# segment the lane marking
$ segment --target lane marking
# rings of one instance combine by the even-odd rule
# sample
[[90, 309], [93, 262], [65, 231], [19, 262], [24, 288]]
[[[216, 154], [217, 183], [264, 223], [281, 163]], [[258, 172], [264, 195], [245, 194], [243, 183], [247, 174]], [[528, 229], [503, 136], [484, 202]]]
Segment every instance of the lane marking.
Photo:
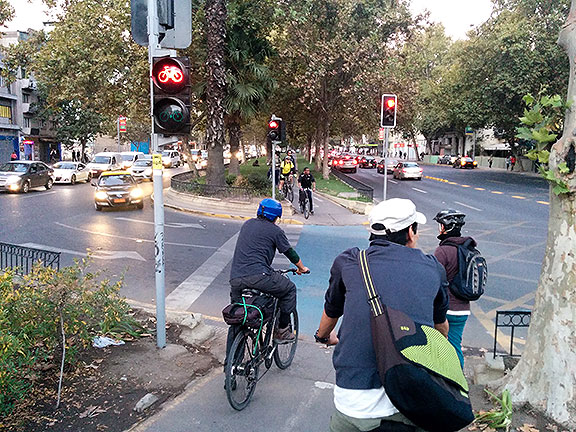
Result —
[[516, 195], [512, 195], [512, 198], [523, 200], [527, 199], [526, 198], [526, 197]]
[[[55, 222], [55, 224], [66, 228], [82, 232], [106, 237], [122, 239], [127, 240], [131, 240], [140, 243], [144, 242], [149, 243], [154, 243], [154, 240], [121, 236], [103, 232], [89, 230], [75, 227], [64, 224], [63, 223]], [[190, 244], [179, 243], [171, 242], [166, 242], [163, 244], [167, 245], [189, 247], [209, 249], [218, 249], [217, 247], [213, 246]]]
[[[205, 227], [199, 224], [191, 223], [183, 223], [174, 222], [170, 223], [165, 223], [163, 226], [173, 228], [186, 228], [205, 229]], [[114, 219], [118, 220], [138, 223], [150, 225], [154, 225], [154, 222], [136, 219], [121, 217], [117, 217]]]
[[[536, 294], [533, 292], [524, 295], [514, 300], [505, 303], [501, 306], [488, 311], [485, 313], [488, 318], [493, 319], [496, 317], [496, 313], [498, 310], [502, 310], [503, 306], [507, 310], [513, 310], [526, 305], [526, 303], [534, 299]], [[530, 306], [528, 309], [532, 309]]]
[[463, 184], [459, 186], [466, 188], [470, 188], [472, 186]]
[[456, 201], [454, 201], [455, 203], [467, 208], [469, 208], [478, 211], [483, 211], [483, 210], [466, 204]]
[[479, 187], [478, 187], [474, 189], [480, 191], [484, 191], [487, 189]]
[[449, 181], [446, 183], [453, 185], [458, 185], [458, 183], [450, 181]]
[[388, 179], [387, 181], [394, 184], [398, 184], [398, 182], [394, 180]]
[[[14, 198], [19, 200], [22, 199], [35, 198], [49, 195], [57, 193], [56, 191], [52, 191], [48, 192], [42, 192], [37, 195], [31, 195], [21, 196], [18, 198]], [[18, 194], [8, 194], [14, 196], [20, 195]]]
[[492, 194], [503, 195], [503, 192], [497, 191], [491, 191]]
[[412, 189], [421, 193], [427, 194], [429, 192], [416, 188], [412, 187]]
[[549, 205], [549, 202], [543, 201], [537, 201], [537, 203], [545, 205]]
[[175, 308], [187, 310], [212, 283], [233, 258], [236, 243], [239, 233], [236, 233], [227, 241], [198, 268], [190, 275], [173, 291], [166, 297], [166, 307], [171, 308]]
[[137, 251], [116, 251], [98, 250], [87, 252], [81, 252], [34, 243], [26, 243], [19, 246], [39, 249], [43, 249], [48, 251], [57, 252], [78, 256], [87, 257], [89, 252], [91, 254], [92, 258], [105, 260], [124, 259], [131, 259], [141, 261], [147, 261]]

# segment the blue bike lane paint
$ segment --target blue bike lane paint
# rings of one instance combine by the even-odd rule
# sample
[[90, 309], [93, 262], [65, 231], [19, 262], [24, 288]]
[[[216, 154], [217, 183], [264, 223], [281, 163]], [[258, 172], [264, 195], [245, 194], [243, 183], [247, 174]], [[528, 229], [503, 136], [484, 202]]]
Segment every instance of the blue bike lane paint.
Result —
[[330, 274], [330, 269], [335, 258], [343, 251], [352, 247], [367, 248], [368, 244], [369, 233], [365, 226], [326, 226], [304, 225], [296, 249], [304, 264], [311, 270], [311, 274], [291, 277], [297, 287], [297, 294], [298, 310], [300, 321], [300, 331], [302, 335], [312, 336], [317, 329], [323, 309], [325, 292], [328, 286]]

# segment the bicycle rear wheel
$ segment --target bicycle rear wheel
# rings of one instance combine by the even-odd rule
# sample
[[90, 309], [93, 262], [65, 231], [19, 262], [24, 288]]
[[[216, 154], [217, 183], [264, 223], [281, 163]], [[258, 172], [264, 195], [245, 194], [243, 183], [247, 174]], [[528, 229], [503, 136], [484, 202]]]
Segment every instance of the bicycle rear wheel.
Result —
[[259, 366], [257, 359], [260, 347], [254, 350], [256, 339], [254, 333], [242, 331], [235, 338], [228, 355], [228, 360], [225, 371], [225, 384], [227, 397], [230, 404], [235, 410], [242, 410], [247, 406], [254, 392], [258, 378], [258, 370]]
[[310, 215], [310, 203], [308, 198], [307, 197], [303, 205], [303, 212], [305, 219], [308, 219]]
[[287, 187], [286, 198], [288, 201], [292, 202], [294, 197], [294, 195], [292, 185], [288, 185]]
[[294, 342], [285, 344], [277, 344], [274, 353], [274, 360], [279, 369], [284, 369], [288, 368], [291, 364], [295, 355], [298, 340], [299, 328], [299, 323], [297, 311], [295, 310], [291, 315], [291, 325], [292, 331], [296, 337]]

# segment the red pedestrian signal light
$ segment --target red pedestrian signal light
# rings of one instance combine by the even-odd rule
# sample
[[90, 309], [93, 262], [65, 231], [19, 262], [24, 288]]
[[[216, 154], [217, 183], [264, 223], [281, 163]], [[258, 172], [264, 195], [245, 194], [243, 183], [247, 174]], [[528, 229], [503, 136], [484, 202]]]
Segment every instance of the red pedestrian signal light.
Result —
[[381, 114], [381, 127], [385, 127], [392, 128], [396, 126], [397, 95], [389, 94], [382, 95]]
[[189, 60], [187, 57], [161, 57], [153, 59], [152, 73], [153, 87], [153, 99], [154, 101], [153, 112], [155, 127], [155, 132], [166, 134], [188, 134], [190, 130], [190, 93]]

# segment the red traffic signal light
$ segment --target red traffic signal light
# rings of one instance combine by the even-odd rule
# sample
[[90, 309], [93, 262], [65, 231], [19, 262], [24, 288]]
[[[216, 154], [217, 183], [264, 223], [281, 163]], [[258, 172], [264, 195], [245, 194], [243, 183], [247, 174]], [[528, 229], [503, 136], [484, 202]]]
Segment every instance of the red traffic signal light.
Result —
[[396, 126], [397, 96], [392, 94], [382, 94], [381, 115], [381, 127], [386, 127], [391, 128]]
[[269, 129], [278, 129], [279, 127], [279, 123], [275, 120], [271, 120], [268, 125]]
[[154, 85], [154, 99], [153, 113], [156, 132], [167, 134], [185, 134], [189, 133], [190, 125], [190, 94], [189, 61], [188, 57], [162, 57], [153, 59], [152, 74], [152, 78]]

